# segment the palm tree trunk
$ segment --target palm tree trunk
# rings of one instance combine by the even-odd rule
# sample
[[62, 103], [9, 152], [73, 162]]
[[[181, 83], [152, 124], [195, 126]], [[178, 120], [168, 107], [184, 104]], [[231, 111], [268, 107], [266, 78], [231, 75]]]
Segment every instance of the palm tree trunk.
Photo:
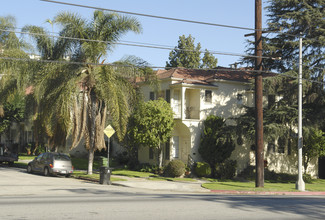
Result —
[[88, 156], [88, 169], [87, 174], [91, 175], [93, 172], [93, 166], [94, 154], [94, 150], [89, 149]]
[[90, 102], [89, 121], [89, 148], [88, 167], [88, 174], [92, 174], [93, 163], [95, 147], [95, 143], [96, 127], [96, 106], [97, 108], [96, 101], [96, 95], [94, 91], [92, 89], [90, 92]]

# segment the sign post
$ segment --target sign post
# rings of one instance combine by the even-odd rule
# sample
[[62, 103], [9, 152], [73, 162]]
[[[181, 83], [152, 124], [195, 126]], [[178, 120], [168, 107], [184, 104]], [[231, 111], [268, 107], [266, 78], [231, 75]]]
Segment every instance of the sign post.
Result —
[[115, 131], [112, 127], [111, 125], [108, 125], [104, 130], [105, 135], [108, 137], [107, 152], [107, 166], [109, 169], [109, 156], [110, 142], [110, 138], [115, 132]]

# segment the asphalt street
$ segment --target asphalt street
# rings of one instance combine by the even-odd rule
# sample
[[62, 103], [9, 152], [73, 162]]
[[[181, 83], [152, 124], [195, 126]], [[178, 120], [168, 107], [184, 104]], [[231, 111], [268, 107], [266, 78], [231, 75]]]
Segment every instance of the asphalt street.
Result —
[[271, 195], [267, 196], [255, 195], [223, 195], [211, 193], [192, 193], [172, 191], [163, 191], [141, 188], [124, 187], [117, 185], [106, 185], [62, 177], [45, 177], [41, 175], [29, 174], [22, 169], [0, 166], [0, 219], [124, 219], [190, 219], [305, 219], [325, 219], [325, 196], [279, 196]]

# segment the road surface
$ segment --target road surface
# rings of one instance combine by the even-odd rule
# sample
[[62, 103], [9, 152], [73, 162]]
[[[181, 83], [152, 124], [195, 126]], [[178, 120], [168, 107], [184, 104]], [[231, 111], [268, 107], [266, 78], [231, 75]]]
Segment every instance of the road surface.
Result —
[[218, 195], [211, 193], [182, 193], [170, 191], [162, 191], [141, 189], [110, 185], [104, 185], [62, 177], [45, 177], [41, 175], [29, 174], [23, 169], [6, 167], [2, 165], [0, 169], [0, 219], [30, 220], [39, 219], [124, 219], [139, 219], [144, 220], [169, 219], [185, 220], [204, 219], [273, 219], [325, 219], [325, 197], [321, 196], [247, 196]]

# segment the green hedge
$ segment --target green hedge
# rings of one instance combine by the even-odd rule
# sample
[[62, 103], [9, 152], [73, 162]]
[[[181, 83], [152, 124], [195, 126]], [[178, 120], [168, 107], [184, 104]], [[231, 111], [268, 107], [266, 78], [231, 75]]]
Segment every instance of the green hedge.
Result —
[[179, 177], [183, 175], [184, 175], [185, 171], [185, 164], [180, 160], [173, 160], [168, 163], [169, 164], [165, 167], [164, 171], [164, 175], [168, 177]]
[[197, 162], [195, 168], [195, 174], [199, 177], [207, 177], [211, 175], [211, 169], [209, 164], [205, 162]]

